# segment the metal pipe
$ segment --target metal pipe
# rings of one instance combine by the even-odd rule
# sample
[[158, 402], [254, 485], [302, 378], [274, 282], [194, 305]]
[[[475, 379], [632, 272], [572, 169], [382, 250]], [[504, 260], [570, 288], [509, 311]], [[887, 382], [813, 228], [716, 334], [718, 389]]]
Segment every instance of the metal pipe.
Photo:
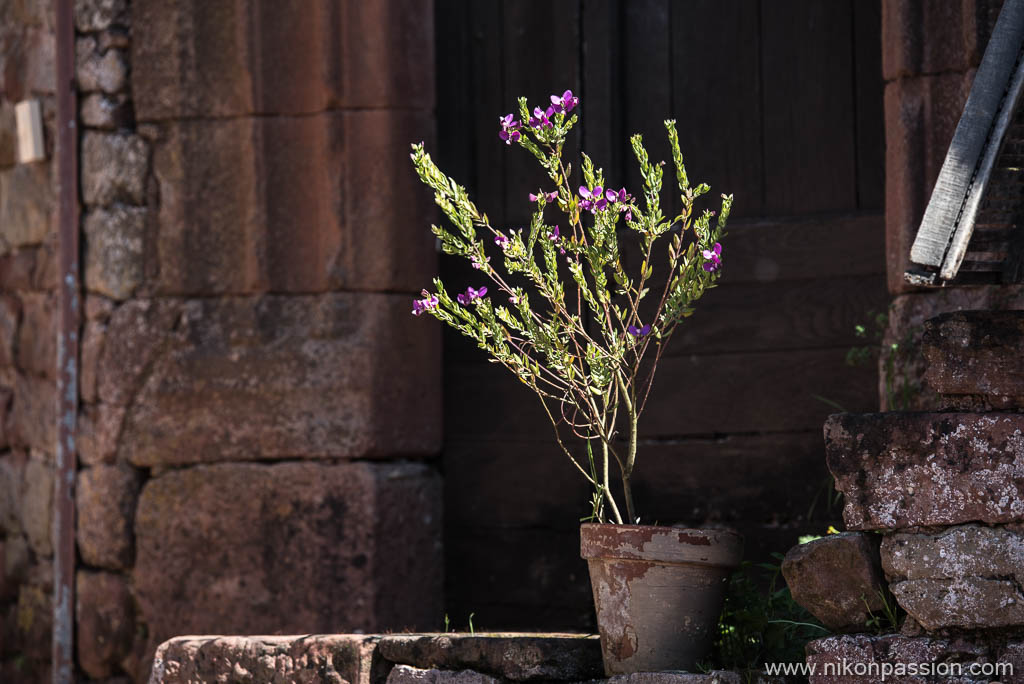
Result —
[[73, 0], [56, 0], [56, 91], [57, 107], [56, 162], [58, 166], [58, 233], [57, 256], [61, 278], [58, 288], [59, 310], [57, 350], [58, 441], [56, 447], [56, 474], [54, 488], [54, 574], [52, 660], [53, 684], [72, 684], [74, 675], [73, 643], [74, 639], [75, 518], [74, 493], [76, 462], [76, 430], [78, 406], [78, 366], [80, 315], [78, 165], [78, 139], [76, 86], [74, 78], [75, 42], [73, 19]]

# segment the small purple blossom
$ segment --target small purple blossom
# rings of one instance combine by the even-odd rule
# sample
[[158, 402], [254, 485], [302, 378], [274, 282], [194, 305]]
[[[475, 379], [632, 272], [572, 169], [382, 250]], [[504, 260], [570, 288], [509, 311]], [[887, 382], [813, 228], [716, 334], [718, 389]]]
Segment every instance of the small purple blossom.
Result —
[[529, 120], [529, 124], [531, 128], [554, 127], [549, 118], [555, 113], [555, 108], [549, 106], [547, 110], [543, 110], [539, 107], [534, 108], [533, 115]]
[[557, 192], [553, 191], [551, 192], [543, 192], [543, 191], [539, 194], [530, 193], [528, 196], [530, 201], [536, 202], [542, 197], [549, 203], [555, 201], [557, 198]]
[[514, 294], [513, 294], [509, 296], [509, 302], [514, 305], [516, 305], [519, 303], [519, 299], [518, 295]]
[[580, 203], [581, 208], [585, 210], [589, 210], [593, 213], [603, 210], [607, 207], [608, 201], [604, 193], [604, 189], [600, 186], [589, 189], [585, 186], [580, 186], [579, 193], [583, 199]]
[[721, 244], [716, 242], [712, 250], [703, 250], [702, 255], [706, 261], [702, 266], [705, 271], [710, 272], [718, 271], [721, 267], [722, 262], [720, 257], [722, 250]]
[[458, 295], [457, 298], [458, 302], [463, 305], [467, 305], [476, 299], [483, 297], [487, 294], [487, 287], [483, 285], [480, 289], [475, 289], [472, 287], [468, 287], [466, 292]]
[[557, 242], [560, 238], [560, 231], [559, 226], [555, 225], [553, 231], [547, 234], [550, 241]]
[[497, 233], [494, 238], [495, 244], [499, 246], [502, 250], [506, 249], [510, 239], [503, 234]]
[[485, 257], [482, 263], [477, 256], [471, 256], [471, 263], [473, 268], [479, 270], [484, 270], [486, 271], [489, 267], [490, 257]]
[[635, 337], [643, 337], [649, 334], [651, 329], [651, 324], [647, 324], [639, 328], [634, 325], [629, 325], [627, 328], [627, 332], [631, 335]]
[[557, 111], [567, 113], [571, 111], [578, 103], [578, 97], [573, 96], [572, 90], [566, 90], [561, 96], [557, 95], [551, 95], [550, 100]]
[[521, 135], [517, 129], [520, 127], [520, 123], [514, 120], [514, 115], [511, 113], [499, 118], [499, 122], [503, 128], [499, 133], [499, 138], [509, 144], [516, 142], [520, 139]]
[[427, 311], [436, 308], [439, 302], [438, 298], [425, 290], [421, 292], [424, 298], [419, 300], [414, 300], [412, 314], [418, 316]]

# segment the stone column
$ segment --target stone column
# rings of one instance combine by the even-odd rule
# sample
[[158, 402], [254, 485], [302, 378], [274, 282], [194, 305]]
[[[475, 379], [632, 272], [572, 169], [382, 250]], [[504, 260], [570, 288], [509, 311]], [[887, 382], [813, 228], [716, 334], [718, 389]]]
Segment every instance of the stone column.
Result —
[[[110, 25], [82, 27], [79, 49], [96, 74], [82, 100], [86, 318], [82, 352], [81, 470], [78, 489], [79, 535], [79, 660], [93, 678], [124, 671], [142, 678], [157, 643], [179, 634], [319, 633], [433, 628], [442, 620], [440, 480], [432, 461], [440, 450], [440, 339], [438, 329], [410, 317], [412, 297], [435, 273], [428, 193], [419, 188], [408, 158], [408, 143], [433, 136], [433, 3], [412, 0], [283, 2], [264, 0], [180, 3], [133, 0], [95, 5], [117, 5]], [[123, 88], [116, 79], [115, 65], [123, 65]]]

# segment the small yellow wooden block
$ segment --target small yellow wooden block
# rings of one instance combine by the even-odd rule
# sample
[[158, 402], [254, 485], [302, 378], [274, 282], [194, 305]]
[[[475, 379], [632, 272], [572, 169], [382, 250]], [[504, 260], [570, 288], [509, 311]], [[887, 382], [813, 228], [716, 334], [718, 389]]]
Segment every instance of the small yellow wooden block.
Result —
[[45, 150], [43, 136], [43, 128], [40, 104], [38, 100], [26, 100], [15, 104], [15, 111], [17, 127], [19, 163], [29, 163], [45, 159]]

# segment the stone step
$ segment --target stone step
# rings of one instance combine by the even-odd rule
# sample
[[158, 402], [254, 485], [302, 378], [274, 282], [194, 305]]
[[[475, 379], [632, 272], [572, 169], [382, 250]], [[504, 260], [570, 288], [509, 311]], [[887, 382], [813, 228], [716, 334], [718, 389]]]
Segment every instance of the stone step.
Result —
[[1024, 311], [961, 311], [941, 315], [926, 321], [922, 343], [922, 351], [928, 363], [925, 378], [927, 384], [941, 394], [995, 409], [1024, 408]]
[[1024, 413], [889, 413], [869, 414], [834, 414], [826, 421], [824, 429], [827, 464], [844, 499], [843, 517], [848, 530], [890, 530], [921, 526], [945, 526], [971, 522], [1000, 523], [1024, 522]]
[[876, 684], [880, 682], [943, 682], [966, 684], [997, 682], [1020, 682], [1024, 667], [1024, 641], [1003, 640], [992, 643], [977, 643], [960, 638], [952, 639], [925, 637], [911, 637], [897, 634], [881, 635], [858, 634], [830, 636], [810, 642], [806, 648], [808, 666], [815, 670], [808, 678], [809, 684]]

